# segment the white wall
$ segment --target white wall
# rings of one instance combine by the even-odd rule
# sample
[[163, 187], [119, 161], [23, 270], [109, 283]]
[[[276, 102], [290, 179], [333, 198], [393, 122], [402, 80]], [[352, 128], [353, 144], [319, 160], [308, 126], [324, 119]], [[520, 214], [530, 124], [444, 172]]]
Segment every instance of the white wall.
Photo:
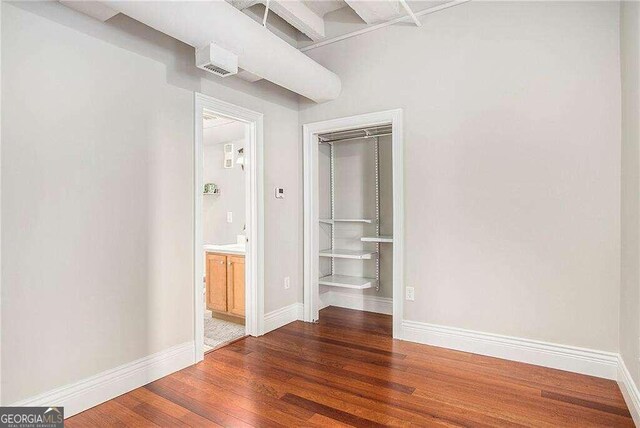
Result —
[[[193, 67], [193, 49], [121, 15], [104, 24], [53, 2], [2, 3], [2, 233], [2, 403], [12, 403], [193, 339], [193, 152], [194, 90], [264, 113], [266, 212], [265, 308], [267, 312], [296, 302], [301, 282], [301, 176], [297, 98], [267, 82], [251, 85], [234, 78], [223, 81]], [[280, 202], [272, 198], [269, 190], [278, 185], [287, 188], [287, 198]], [[282, 289], [283, 276], [291, 276], [291, 290]], [[281, 153], [293, 160], [283, 164]]]
[[622, 220], [621, 228], [622, 244], [622, 257], [620, 307], [620, 353], [636, 384], [640, 387], [640, 158], [640, 5], [635, 2], [621, 2], [621, 45], [622, 99]]
[[343, 89], [339, 99], [318, 106], [301, 100], [300, 124], [393, 108], [404, 108], [405, 164], [405, 283], [415, 287], [416, 302], [405, 302], [405, 319], [617, 352], [620, 266], [620, 115], [619, 16], [618, 3], [472, 2], [423, 18], [424, 26], [396, 25], [305, 52], [341, 77]]
[[[204, 243], [209, 244], [232, 244], [237, 242], [237, 235], [245, 235], [247, 231], [244, 230], [246, 214], [245, 193], [245, 172], [240, 165], [234, 164], [233, 168], [224, 168], [224, 142], [209, 145], [206, 137], [212, 133], [205, 131], [203, 154], [204, 159], [203, 178], [205, 183], [215, 183], [220, 190], [220, 195], [205, 195], [203, 202], [203, 225]], [[239, 149], [244, 147], [244, 140], [226, 141], [234, 145], [234, 157]], [[227, 212], [232, 212], [232, 223], [227, 223]]]

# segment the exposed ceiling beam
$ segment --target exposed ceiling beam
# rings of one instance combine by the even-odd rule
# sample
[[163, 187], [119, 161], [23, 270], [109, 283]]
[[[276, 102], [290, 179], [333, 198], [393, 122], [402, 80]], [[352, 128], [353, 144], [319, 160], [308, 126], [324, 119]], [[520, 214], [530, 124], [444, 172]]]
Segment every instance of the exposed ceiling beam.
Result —
[[341, 91], [341, 83], [339, 77], [307, 56], [230, 4], [223, 1], [162, 1], [158, 2], [107, 0], [106, 5], [146, 25], [198, 49], [213, 44], [237, 56], [238, 67], [318, 103], [332, 100], [338, 97]]
[[396, 17], [401, 14], [400, 7], [400, 2], [395, 0], [380, 1], [345, 0], [348, 5], [359, 15], [361, 19], [368, 24], [373, 24], [387, 21]]
[[65, 0], [60, 0], [61, 3], [70, 8], [104, 22], [120, 12], [114, 10], [98, 1], [83, 1], [75, 0], [71, 1]]
[[[269, 0], [268, 8], [311, 39], [315, 41], [324, 38], [325, 32], [325, 26], [324, 19], [319, 16], [300, 0]], [[239, 10], [243, 10], [256, 4], [260, 3], [266, 5], [267, 0], [229, 0], [230, 3]]]
[[[388, 21], [374, 25], [367, 26], [362, 29], [343, 34], [314, 43], [300, 48], [300, 51], [304, 52], [335, 43], [344, 40], [384, 28], [400, 22], [405, 22], [411, 19], [409, 16], [404, 15], [389, 21]], [[452, 0], [433, 7], [425, 9], [415, 13], [416, 17], [419, 17], [438, 12], [460, 5], [470, 2], [471, 0]]]
[[302, 0], [304, 4], [305, 4], [311, 9], [318, 15], [322, 17], [326, 14], [342, 8], [347, 7], [346, 3], [342, 0], [320, 0], [322, 1], [314, 0]]
[[253, 83], [263, 79], [262, 78], [262, 77], [256, 75], [245, 70], [239, 70], [236, 76], [244, 80]]

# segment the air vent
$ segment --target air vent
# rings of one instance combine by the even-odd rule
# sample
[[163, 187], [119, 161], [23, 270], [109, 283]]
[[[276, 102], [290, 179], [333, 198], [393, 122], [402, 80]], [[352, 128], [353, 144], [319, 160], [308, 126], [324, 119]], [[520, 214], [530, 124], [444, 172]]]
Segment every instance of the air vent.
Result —
[[196, 66], [202, 69], [221, 77], [225, 77], [230, 75], [237, 74], [238, 70], [238, 59], [236, 55], [212, 43], [208, 46], [196, 50]]
[[204, 68], [218, 75], [223, 77], [229, 74], [230, 74], [230, 72], [221, 68], [215, 66], [211, 64], [207, 64], [209, 65], [204, 65]]

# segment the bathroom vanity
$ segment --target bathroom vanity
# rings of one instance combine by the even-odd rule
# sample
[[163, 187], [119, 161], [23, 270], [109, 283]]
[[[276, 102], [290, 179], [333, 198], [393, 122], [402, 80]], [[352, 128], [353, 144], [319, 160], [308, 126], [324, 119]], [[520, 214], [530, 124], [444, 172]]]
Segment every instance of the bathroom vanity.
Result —
[[216, 313], [236, 317], [244, 318], [245, 314], [245, 254], [244, 245], [233, 244], [233, 245], [205, 245], [206, 259], [206, 307]]

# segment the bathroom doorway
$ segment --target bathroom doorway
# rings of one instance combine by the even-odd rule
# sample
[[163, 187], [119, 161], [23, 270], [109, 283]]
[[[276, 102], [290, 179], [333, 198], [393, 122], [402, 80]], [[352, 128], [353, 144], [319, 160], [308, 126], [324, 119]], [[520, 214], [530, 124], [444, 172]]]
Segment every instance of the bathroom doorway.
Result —
[[244, 149], [247, 130], [245, 124], [239, 121], [217, 115], [213, 112], [205, 109], [203, 117], [203, 235], [205, 264], [204, 323], [204, 353], [225, 345], [245, 336], [245, 290], [246, 220], [246, 195], [244, 159]]
[[262, 115], [200, 94], [196, 94], [195, 105], [195, 229], [195, 327], [196, 361], [202, 360], [205, 353], [226, 345], [247, 335], [257, 336], [262, 334], [263, 308], [262, 226], [263, 222], [261, 150], [262, 140]]

